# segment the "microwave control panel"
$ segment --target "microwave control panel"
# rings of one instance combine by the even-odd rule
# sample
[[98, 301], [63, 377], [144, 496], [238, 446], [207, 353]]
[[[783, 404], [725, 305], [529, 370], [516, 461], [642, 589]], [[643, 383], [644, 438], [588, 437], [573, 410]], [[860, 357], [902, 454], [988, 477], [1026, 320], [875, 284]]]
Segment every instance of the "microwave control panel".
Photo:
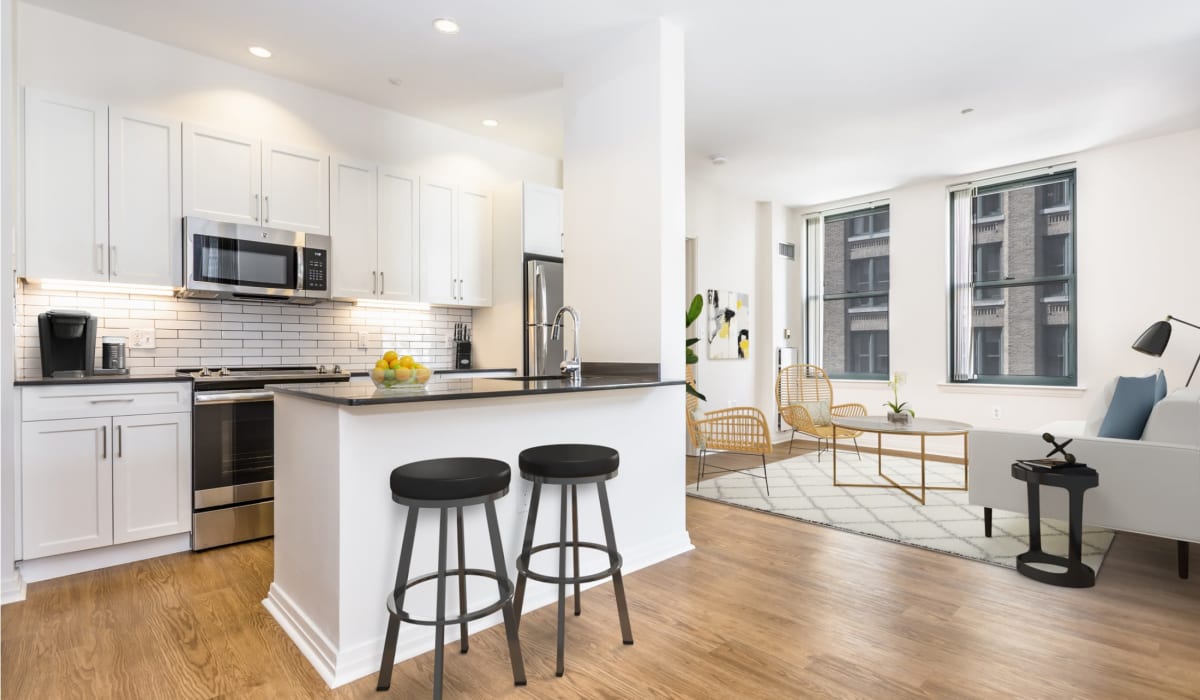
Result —
[[328, 250], [313, 248], [303, 248], [303, 288], [312, 291], [327, 291]]

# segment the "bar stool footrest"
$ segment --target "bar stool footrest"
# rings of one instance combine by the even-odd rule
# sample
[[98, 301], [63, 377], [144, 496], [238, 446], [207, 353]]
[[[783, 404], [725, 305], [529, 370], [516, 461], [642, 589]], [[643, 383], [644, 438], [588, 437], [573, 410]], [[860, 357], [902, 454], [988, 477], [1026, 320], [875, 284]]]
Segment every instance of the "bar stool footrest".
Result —
[[[455, 569], [446, 571], [446, 579], [462, 575], [483, 577], [498, 581], [505, 591], [499, 600], [484, 607], [441, 621], [415, 618], [403, 610], [397, 610], [395, 594], [387, 596], [388, 612], [399, 617], [402, 622], [418, 625], [431, 626], [443, 625], [452, 626], [479, 619], [498, 611], [514, 597], [515, 587], [512, 581], [500, 578], [496, 572], [480, 569]], [[404, 586], [405, 591], [419, 584], [438, 579], [439, 574], [435, 572], [411, 579]]]
[[585, 583], [609, 578], [614, 574], [619, 572], [623, 564], [623, 557], [617, 552], [613, 552], [605, 545], [589, 542], [566, 541], [563, 546], [569, 549], [576, 547], [598, 550], [608, 554], [613, 565], [606, 569], [599, 572], [568, 577], [561, 577], [531, 571], [529, 567], [529, 559], [538, 552], [559, 548], [560, 544], [556, 542], [539, 545], [531, 548], [528, 556], [522, 555], [517, 558], [516, 565], [517, 571], [532, 580], [547, 583], [561, 583], [570, 584]]

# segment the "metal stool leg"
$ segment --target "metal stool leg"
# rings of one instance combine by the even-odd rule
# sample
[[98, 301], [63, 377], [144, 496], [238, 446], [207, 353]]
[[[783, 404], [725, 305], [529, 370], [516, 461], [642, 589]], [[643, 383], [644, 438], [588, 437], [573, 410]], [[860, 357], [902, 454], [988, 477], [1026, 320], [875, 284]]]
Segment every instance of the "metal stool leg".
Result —
[[[461, 615], [467, 611], [465, 548], [464, 544], [463, 519], [463, 508], [459, 506], [456, 513], [457, 547], [457, 565], [460, 570], [459, 581], [459, 609]], [[460, 626], [460, 653], [469, 653], [469, 640], [468, 623], [464, 621]]]
[[[531, 550], [540, 498], [541, 482], [535, 480], [533, 483], [522, 549], [520, 555], [526, 562], [527, 567]], [[519, 629], [527, 578], [525, 573], [518, 571], [518, 577], [515, 589], [513, 605], [516, 620], [514, 625]]]
[[769, 479], [767, 473], [767, 465], [765, 459], [765, 455], [761, 455], [762, 466], [764, 473], [764, 483], [766, 488], [766, 492], [768, 496], [770, 495], [769, 484]]
[[437, 588], [436, 609], [437, 613], [435, 631], [435, 654], [433, 694], [434, 700], [440, 700], [442, 696], [444, 660], [446, 584], [447, 573], [446, 560], [447, 560], [448, 508], [441, 508], [439, 519], [439, 550]]
[[564, 673], [565, 618], [566, 563], [567, 511], [568, 489], [567, 485], [563, 484], [561, 489], [560, 506], [559, 572], [558, 595], [558, 614], [556, 676], [561, 677]]
[[[613, 525], [606, 487], [604, 481], [598, 481], [597, 485], [606, 542], [610, 555], [610, 565], [615, 565], [617, 550]], [[633, 644], [631, 629], [621, 572], [618, 570], [613, 573], [613, 582], [622, 634], [623, 643], [629, 645]]]
[[[397, 613], [402, 610], [409, 571], [419, 509], [415, 507], [409, 507], [402, 542], [402, 546], [393, 593]], [[380, 671], [377, 682], [377, 691], [383, 691], [389, 689], [395, 660], [395, 651], [400, 623], [399, 614], [390, 614], [381, 663]]]
[[[522, 686], [526, 684], [526, 680], [513, 603], [510, 599], [502, 608], [506, 635], [508, 644], [515, 685]], [[493, 501], [486, 501], [485, 508], [494, 562], [500, 596], [505, 594], [503, 582], [508, 580], [495, 506]]]
[[[571, 490], [572, 530], [574, 544], [573, 561], [573, 573], [576, 578], [580, 575], [579, 548], [578, 544], [579, 540], [579, 532], [577, 502], [577, 486], [572, 484]], [[581, 613], [581, 599], [580, 582], [574, 583], [574, 615], [578, 617]]]

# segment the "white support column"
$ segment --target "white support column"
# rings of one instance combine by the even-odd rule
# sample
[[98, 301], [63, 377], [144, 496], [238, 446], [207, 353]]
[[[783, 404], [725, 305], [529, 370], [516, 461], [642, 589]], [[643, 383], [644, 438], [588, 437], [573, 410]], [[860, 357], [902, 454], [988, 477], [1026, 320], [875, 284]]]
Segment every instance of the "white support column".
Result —
[[661, 363], [664, 377], [683, 378], [683, 310], [679, 301], [684, 283], [684, 40], [680, 28], [661, 20], [636, 28], [565, 75], [566, 106], [564, 115], [565, 301], [580, 311], [583, 360], [592, 361]]

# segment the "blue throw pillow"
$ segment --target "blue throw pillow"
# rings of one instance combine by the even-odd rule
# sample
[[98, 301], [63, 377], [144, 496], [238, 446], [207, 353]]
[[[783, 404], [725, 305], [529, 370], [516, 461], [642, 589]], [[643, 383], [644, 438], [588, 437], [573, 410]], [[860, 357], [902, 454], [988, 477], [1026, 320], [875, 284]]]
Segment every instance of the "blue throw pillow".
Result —
[[1117, 382], [1110, 405], [1098, 432], [1099, 437], [1139, 440], [1156, 402], [1165, 392], [1165, 380], [1160, 380], [1158, 375], [1143, 377], [1118, 377]]

